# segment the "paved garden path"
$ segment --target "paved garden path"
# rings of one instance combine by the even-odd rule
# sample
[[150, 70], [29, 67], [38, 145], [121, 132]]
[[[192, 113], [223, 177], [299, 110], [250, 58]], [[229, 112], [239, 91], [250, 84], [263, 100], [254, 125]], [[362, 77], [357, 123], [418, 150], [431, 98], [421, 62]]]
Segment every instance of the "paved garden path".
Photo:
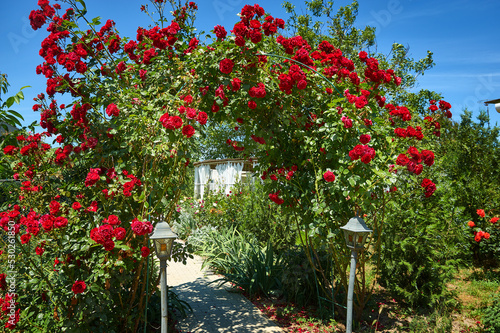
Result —
[[230, 292], [223, 286], [218, 288], [218, 283], [208, 285], [219, 277], [206, 269], [202, 270], [202, 259], [196, 255], [194, 259], [188, 259], [186, 266], [181, 263], [169, 262], [167, 270], [168, 284], [179, 297], [191, 305], [193, 312], [179, 322], [177, 326], [181, 332], [202, 333], [228, 332], [235, 333], [284, 333], [279, 327], [260, 312], [252, 303], [239, 293]]

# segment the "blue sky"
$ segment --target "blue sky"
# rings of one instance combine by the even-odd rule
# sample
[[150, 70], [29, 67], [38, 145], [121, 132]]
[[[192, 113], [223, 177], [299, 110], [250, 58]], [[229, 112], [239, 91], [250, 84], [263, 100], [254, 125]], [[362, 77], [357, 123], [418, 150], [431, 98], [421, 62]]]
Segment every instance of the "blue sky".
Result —
[[[463, 109], [467, 108], [476, 115], [486, 108], [481, 101], [500, 98], [500, 0], [445, 0], [439, 1], [419, 0], [391, 0], [377, 1], [360, 0], [359, 13], [356, 27], [371, 25], [377, 27], [377, 52], [388, 53], [392, 44], [396, 42], [410, 47], [410, 55], [416, 59], [424, 57], [429, 49], [434, 53], [435, 67], [419, 78], [419, 87], [437, 91], [451, 104], [455, 120], [459, 120]], [[36, 0], [20, 0], [11, 2], [0, 11], [0, 46], [0, 72], [7, 74], [11, 87], [8, 95], [14, 94], [23, 86], [32, 86], [24, 90], [25, 100], [14, 108], [24, 116], [26, 124], [39, 120], [39, 114], [32, 111], [33, 99], [39, 92], [44, 92], [46, 79], [41, 75], [36, 75], [34, 68], [44, 60], [38, 55], [41, 41], [48, 34], [43, 28], [35, 32], [30, 27], [28, 17], [31, 9], [38, 9]], [[210, 31], [216, 24], [221, 24], [229, 31], [238, 19], [236, 13], [246, 4], [258, 3], [274, 16], [287, 19], [280, 1], [212, 0], [199, 0], [197, 23], [199, 30]], [[121, 36], [134, 36], [138, 26], [148, 26], [152, 21], [139, 10], [141, 4], [145, 4], [146, 0], [107, 0], [103, 1], [86, 0], [89, 17], [101, 16], [103, 20], [114, 19]], [[492, 125], [496, 123], [500, 125], [500, 114], [490, 105], [489, 110]], [[306, 7], [303, 1], [291, 0], [299, 13]], [[343, 0], [334, 2], [338, 7], [351, 2]]]

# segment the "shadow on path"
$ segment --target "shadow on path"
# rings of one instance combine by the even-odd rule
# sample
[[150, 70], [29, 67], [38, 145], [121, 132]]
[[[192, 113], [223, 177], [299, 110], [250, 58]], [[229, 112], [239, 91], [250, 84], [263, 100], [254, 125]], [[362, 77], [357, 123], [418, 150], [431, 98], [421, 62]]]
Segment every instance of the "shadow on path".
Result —
[[188, 260], [187, 266], [181, 263], [169, 262], [168, 271], [168, 284], [181, 300], [186, 301], [194, 311], [176, 325], [181, 332], [202, 333], [220, 332], [257, 333], [261, 332], [272, 333], [280, 333], [284, 332], [277, 325], [266, 317], [249, 301], [241, 294], [228, 291], [224, 286], [219, 287], [217, 283], [209, 284], [220, 277], [205, 270], [201, 270], [202, 260], [198, 257]]

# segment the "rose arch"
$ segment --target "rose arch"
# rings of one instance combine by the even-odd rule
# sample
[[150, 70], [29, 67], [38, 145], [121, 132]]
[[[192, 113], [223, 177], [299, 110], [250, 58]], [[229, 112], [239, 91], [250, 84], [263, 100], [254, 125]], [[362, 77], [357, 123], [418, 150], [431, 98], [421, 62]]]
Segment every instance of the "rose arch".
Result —
[[[351, 60], [327, 40], [313, 46], [301, 36], [284, 37], [285, 21], [272, 16], [258, 5], [242, 7], [239, 20], [228, 34], [224, 26], [214, 26], [214, 39], [203, 44], [194, 36], [192, 21], [197, 8], [193, 1], [180, 6], [172, 0], [174, 18], [165, 18], [163, 1], [152, 1], [150, 9], [159, 16], [158, 25], [148, 29], [139, 27], [134, 38], [124, 38], [118, 34], [113, 21], [86, 20], [84, 1], [64, 1], [67, 8], [41, 0], [38, 9], [30, 13], [32, 28], [47, 27], [48, 34], [39, 50], [44, 62], [36, 70], [47, 78], [47, 90], [39, 95], [33, 109], [41, 114], [43, 133], [18, 136], [18, 145], [5, 147], [4, 152], [10, 159], [16, 178], [23, 180], [14, 204], [0, 215], [2, 227], [7, 231], [13, 220], [19, 255], [25, 259], [23, 291], [15, 301], [19, 305], [14, 326], [28, 329], [35, 319], [50, 329], [74, 327], [95, 331], [104, 327], [119, 327], [119, 332], [136, 331], [143, 317], [147, 301], [157, 284], [147, 237], [157, 220], [170, 220], [183, 190], [187, 169], [191, 167], [190, 154], [196, 136], [210, 121], [230, 123], [252, 142], [246, 146], [236, 141], [228, 142], [235, 150], [255, 152], [261, 178], [266, 180], [269, 198], [275, 204], [281, 205], [293, 215], [311, 264], [317, 270], [319, 285], [330, 295], [331, 289], [347, 285], [346, 274], [348, 258], [339, 227], [356, 214], [362, 215], [374, 232], [360, 265], [379, 253], [385, 204], [402, 196], [431, 197], [436, 187], [428, 175], [435, 160], [429, 144], [439, 138], [440, 119], [451, 116], [449, 103], [431, 101], [427, 110], [413, 110], [390, 101], [401, 82], [397, 71], [382, 66], [377, 59], [362, 51]], [[328, 249], [334, 263], [335, 280], [315, 259], [317, 248]], [[413, 184], [411, 192], [399, 193], [396, 184], [402, 179]], [[71, 95], [71, 103], [59, 104], [56, 98], [61, 94]], [[186, 251], [178, 245], [174, 258], [181, 258]], [[46, 140], [54, 140], [54, 148], [47, 144]], [[366, 288], [363, 281], [356, 288]]]

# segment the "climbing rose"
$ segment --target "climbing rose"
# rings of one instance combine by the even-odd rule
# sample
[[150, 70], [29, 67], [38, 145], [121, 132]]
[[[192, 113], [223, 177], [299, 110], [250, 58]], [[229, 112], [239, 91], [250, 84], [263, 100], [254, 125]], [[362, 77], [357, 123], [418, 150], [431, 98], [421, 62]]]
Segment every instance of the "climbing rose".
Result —
[[431, 196], [434, 192], [436, 190], [436, 186], [430, 179], [424, 178], [421, 184], [422, 187], [425, 188], [425, 196], [426, 198]]
[[118, 227], [113, 230], [113, 235], [116, 239], [117, 240], [123, 240], [125, 238], [126, 234], [126, 229], [125, 229], [121, 227]]
[[200, 111], [197, 115], [197, 120], [201, 125], [205, 125], [207, 121], [208, 117], [207, 113], [206, 113], [202, 111]]
[[347, 128], [351, 128], [353, 125], [353, 123], [351, 119], [347, 117], [343, 116], [341, 119], [341, 120], [344, 124], [344, 127]]
[[195, 129], [190, 125], [185, 125], [182, 130], [183, 135], [189, 138], [193, 136], [195, 132]]
[[148, 247], [144, 246], [141, 249], [141, 256], [143, 257], [147, 257], [150, 253], [150, 249]]
[[108, 223], [110, 225], [119, 225], [121, 222], [118, 217], [119, 216], [113, 215], [109, 215], [109, 217], [108, 218], [103, 220], [104, 223]]
[[229, 74], [232, 72], [234, 64], [232, 60], [227, 58], [225, 58], [220, 62], [219, 67], [220, 71], [225, 74]]
[[31, 234], [24, 234], [20, 237], [21, 241], [21, 244], [25, 244], [28, 243], [31, 237]]
[[499, 217], [494, 217], [493, 218], [492, 217], [490, 221], [493, 225], [494, 224], [499, 220]]
[[117, 107], [114, 103], [112, 103], [108, 105], [106, 109], [106, 114], [111, 117], [112, 116], [118, 116], [119, 114], [119, 109]]
[[75, 294], [83, 293], [85, 291], [86, 287], [86, 285], [84, 281], [78, 280], [73, 284], [72, 289], [72, 290], [74, 293]]
[[333, 182], [335, 179], [335, 175], [330, 171], [326, 171], [323, 176], [324, 180], [328, 182]]
[[284, 200], [278, 197], [279, 192], [275, 193], [270, 193], [269, 196], [270, 199], [277, 204], [280, 205], [284, 203]]
[[149, 221], [141, 222], [136, 218], [132, 221], [131, 226], [131, 228], [134, 233], [139, 236], [151, 233], [153, 231], [153, 227], [152, 225]]
[[12, 155], [16, 152], [18, 148], [14, 146], [10, 145], [9, 145], [4, 148], [4, 154], [8, 155]]
[[360, 137], [360, 141], [362, 144], [366, 144], [371, 141], [371, 136], [368, 134], [362, 134]]
[[79, 202], [75, 202], [72, 204], [72, 208], [75, 210], [80, 210], [82, 207], [80, 203]]
[[41, 247], [39, 247], [37, 246], [35, 250], [35, 252], [37, 255], [41, 255], [43, 254], [45, 250]]
[[226, 37], [227, 33], [224, 27], [220, 25], [218, 25], [214, 27], [214, 31], [218, 39], [218, 40], [222, 40]]
[[89, 187], [93, 185], [98, 181], [100, 180], [99, 172], [102, 170], [99, 168], [91, 168], [90, 171], [87, 176], [85, 182], [85, 186], [88, 187]]
[[467, 223], [469, 227], [473, 228], [475, 225], [476, 224], [472, 221], [470, 221]]
[[485, 211], [482, 209], [477, 209], [477, 213], [479, 216], [484, 218], [485, 216]]

